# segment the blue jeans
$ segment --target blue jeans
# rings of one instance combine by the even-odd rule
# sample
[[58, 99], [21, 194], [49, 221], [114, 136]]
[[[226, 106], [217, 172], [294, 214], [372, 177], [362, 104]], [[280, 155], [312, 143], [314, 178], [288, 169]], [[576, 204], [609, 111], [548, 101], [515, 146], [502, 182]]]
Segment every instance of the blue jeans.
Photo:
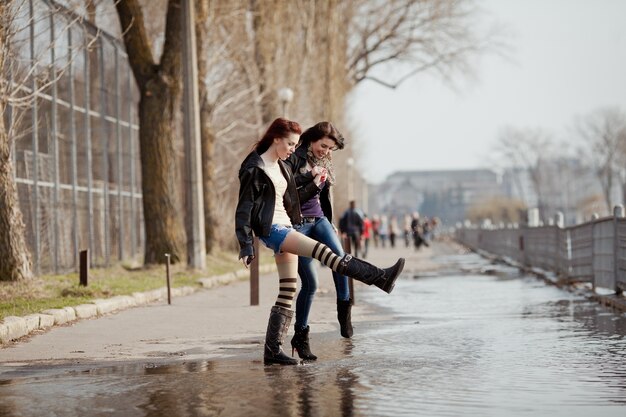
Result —
[[[301, 279], [301, 289], [297, 297], [296, 304], [296, 315], [295, 328], [299, 330], [303, 329], [307, 327], [310, 312], [315, 293], [318, 287], [318, 278], [312, 258], [303, 257], [299, 257], [298, 262], [298, 273]], [[304, 223], [300, 226], [296, 226], [296, 230], [305, 235], [326, 245], [335, 253], [340, 256], [345, 255], [339, 238], [333, 228], [331, 224], [326, 217], [320, 217], [313, 223]], [[333, 271], [333, 278], [337, 295], [337, 300], [348, 300], [350, 296], [348, 282], [348, 278]]]

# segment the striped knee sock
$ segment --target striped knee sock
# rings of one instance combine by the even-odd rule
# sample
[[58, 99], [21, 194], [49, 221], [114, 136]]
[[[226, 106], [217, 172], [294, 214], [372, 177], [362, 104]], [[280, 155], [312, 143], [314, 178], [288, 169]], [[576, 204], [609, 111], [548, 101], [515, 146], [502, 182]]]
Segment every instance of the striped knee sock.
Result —
[[287, 263], [283, 263], [277, 264], [277, 266], [279, 277], [279, 293], [275, 305], [289, 309], [291, 309], [297, 288], [297, 262], [289, 262]]
[[336, 271], [342, 257], [336, 254], [327, 246], [302, 234], [293, 235], [298, 238], [297, 247], [297, 255], [302, 256], [311, 257], [316, 259], [333, 270]]

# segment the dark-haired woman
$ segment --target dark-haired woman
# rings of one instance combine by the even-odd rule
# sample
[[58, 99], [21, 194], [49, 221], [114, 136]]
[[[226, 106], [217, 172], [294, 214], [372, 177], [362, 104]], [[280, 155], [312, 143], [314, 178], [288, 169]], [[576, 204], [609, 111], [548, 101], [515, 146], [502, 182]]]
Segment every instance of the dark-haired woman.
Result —
[[[329, 122], [323, 121], [309, 128], [301, 135], [299, 144], [295, 151], [286, 161], [293, 172], [298, 192], [303, 223], [295, 228], [301, 233], [328, 246], [333, 252], [340, 256], [345, 255], [335, 227], [332, 223], [332, 207], [329, 188], [335, 183], [335, 179], [331, 155], [332, 151], [344, 148], [344, 139], [340, 132]], [[308, 321], [312, 304], [318, 285], [318, 276], [312, 258], [300, 257], [298, 263], [298, 272], [302, 284], [296, 301], [294, 335], [291, 341], [292, 349], [296, 349], [301, 359], [312, 360], [318, 359], [311, 351], [309, 341], [310, 328]], [[351, 305], [348, 278], [340, 273], [333, 271], [333, 276], [337, 297], [337, 315], [342, 336], [349, 339], [353, 333], [351, 321]]]
[[236, 234], [240, 247], [239, 257], [247, 267], [255, 255], [253, 247], [253, 235], [257, 236], [269, 248], [274, 250], [279, 279], [279, 294], [270, 314], [264, 349], [264, 362], [294, 365], [299, 362], [284, 353], [281, 346], [293, 315], [291, 308], [297, 285], [297, 268], [298, 256], [313, 257], [334, 271], [352, 277], [369, 285], [374, 285], [388, 293], [392, 291], [396, 280], [404, 265], [403, 258], [390, 268], [382, 269], [349, 255], [340, 256], [325, 245], [298, 232], [291, 226], [301, 224], [302, 219], [296, 185], [291, 171], [283, 161], [293, 153], [301, 132], [300, 124], [280, 118], [272, 123], [265, 134], [242, 163], [239, 173], [240, 186], [238, 203], [236, 211]]

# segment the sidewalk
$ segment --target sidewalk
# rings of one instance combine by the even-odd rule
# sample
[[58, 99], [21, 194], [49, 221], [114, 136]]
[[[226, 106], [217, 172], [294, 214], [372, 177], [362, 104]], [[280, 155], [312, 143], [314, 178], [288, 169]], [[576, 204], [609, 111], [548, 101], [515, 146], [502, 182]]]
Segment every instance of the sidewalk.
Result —
[[[165, 301], [125, 310], [98, 318], [75, 321], [26, 338], [0, 349], [0, 365], [13, 367], [30, 364], [82, 363], [92, 361], [161, 360], [184, 358], [189, 360], [244, 355], [261, 358], [263, 341], [270, 309], [278, 292], [276, 272], [263, 274], [260, 279], [260, 306], [249, 306], [250, 292], [248, 279], [174, 298], [171, 306]], [[368, 261], [388, 267], [400, 256], [406, 257], [405, 277], [415, 272], [434, 271], [440, 266], [431, 259], [436, 254], [455, 252], [459, 248], [442, 242], [418, 252], [403, 248], [371, 249]], [[318, 338], [318, 334], [326, 333], [331, 338], [341, 339], [336, 316], [336, 298], [329, 268], [320, 268], [320, 286], [311, 315], [312, 338]], [[366, 291], [378, 291], [355, 281], [356, 305], [353, 309], [353, 323], [358, 334], [359, 323], [371, 320], [383, 320], [387, 318], [383, 310], [365, 303], [359, 295]], [[290, 329], [289, 339], [294, 329]]]

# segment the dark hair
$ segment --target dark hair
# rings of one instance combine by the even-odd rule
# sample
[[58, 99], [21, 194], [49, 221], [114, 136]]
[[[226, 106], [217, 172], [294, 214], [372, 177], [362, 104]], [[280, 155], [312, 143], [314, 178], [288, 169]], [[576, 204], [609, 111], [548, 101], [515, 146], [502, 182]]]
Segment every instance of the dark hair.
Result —
[[264, 153], [271, 145], [275, 137], [276, 138], [285, 138], [292, 133], [299, 135], [302, 133], [302, 128], [297, 122], [288, 120], [283, 118], [277, 118], [271, 124], [261, 139], [255, 144], [255, 150], [260, 154]]
[[344, 137], [330, 122], [324, 121], [316, 124], [305, 131], [300, 138], [300, 146], [307, 146], [311, 143], [320, 140], [325, 137], [328, 137], [334, 141], [338, 149], [344, 149]]

